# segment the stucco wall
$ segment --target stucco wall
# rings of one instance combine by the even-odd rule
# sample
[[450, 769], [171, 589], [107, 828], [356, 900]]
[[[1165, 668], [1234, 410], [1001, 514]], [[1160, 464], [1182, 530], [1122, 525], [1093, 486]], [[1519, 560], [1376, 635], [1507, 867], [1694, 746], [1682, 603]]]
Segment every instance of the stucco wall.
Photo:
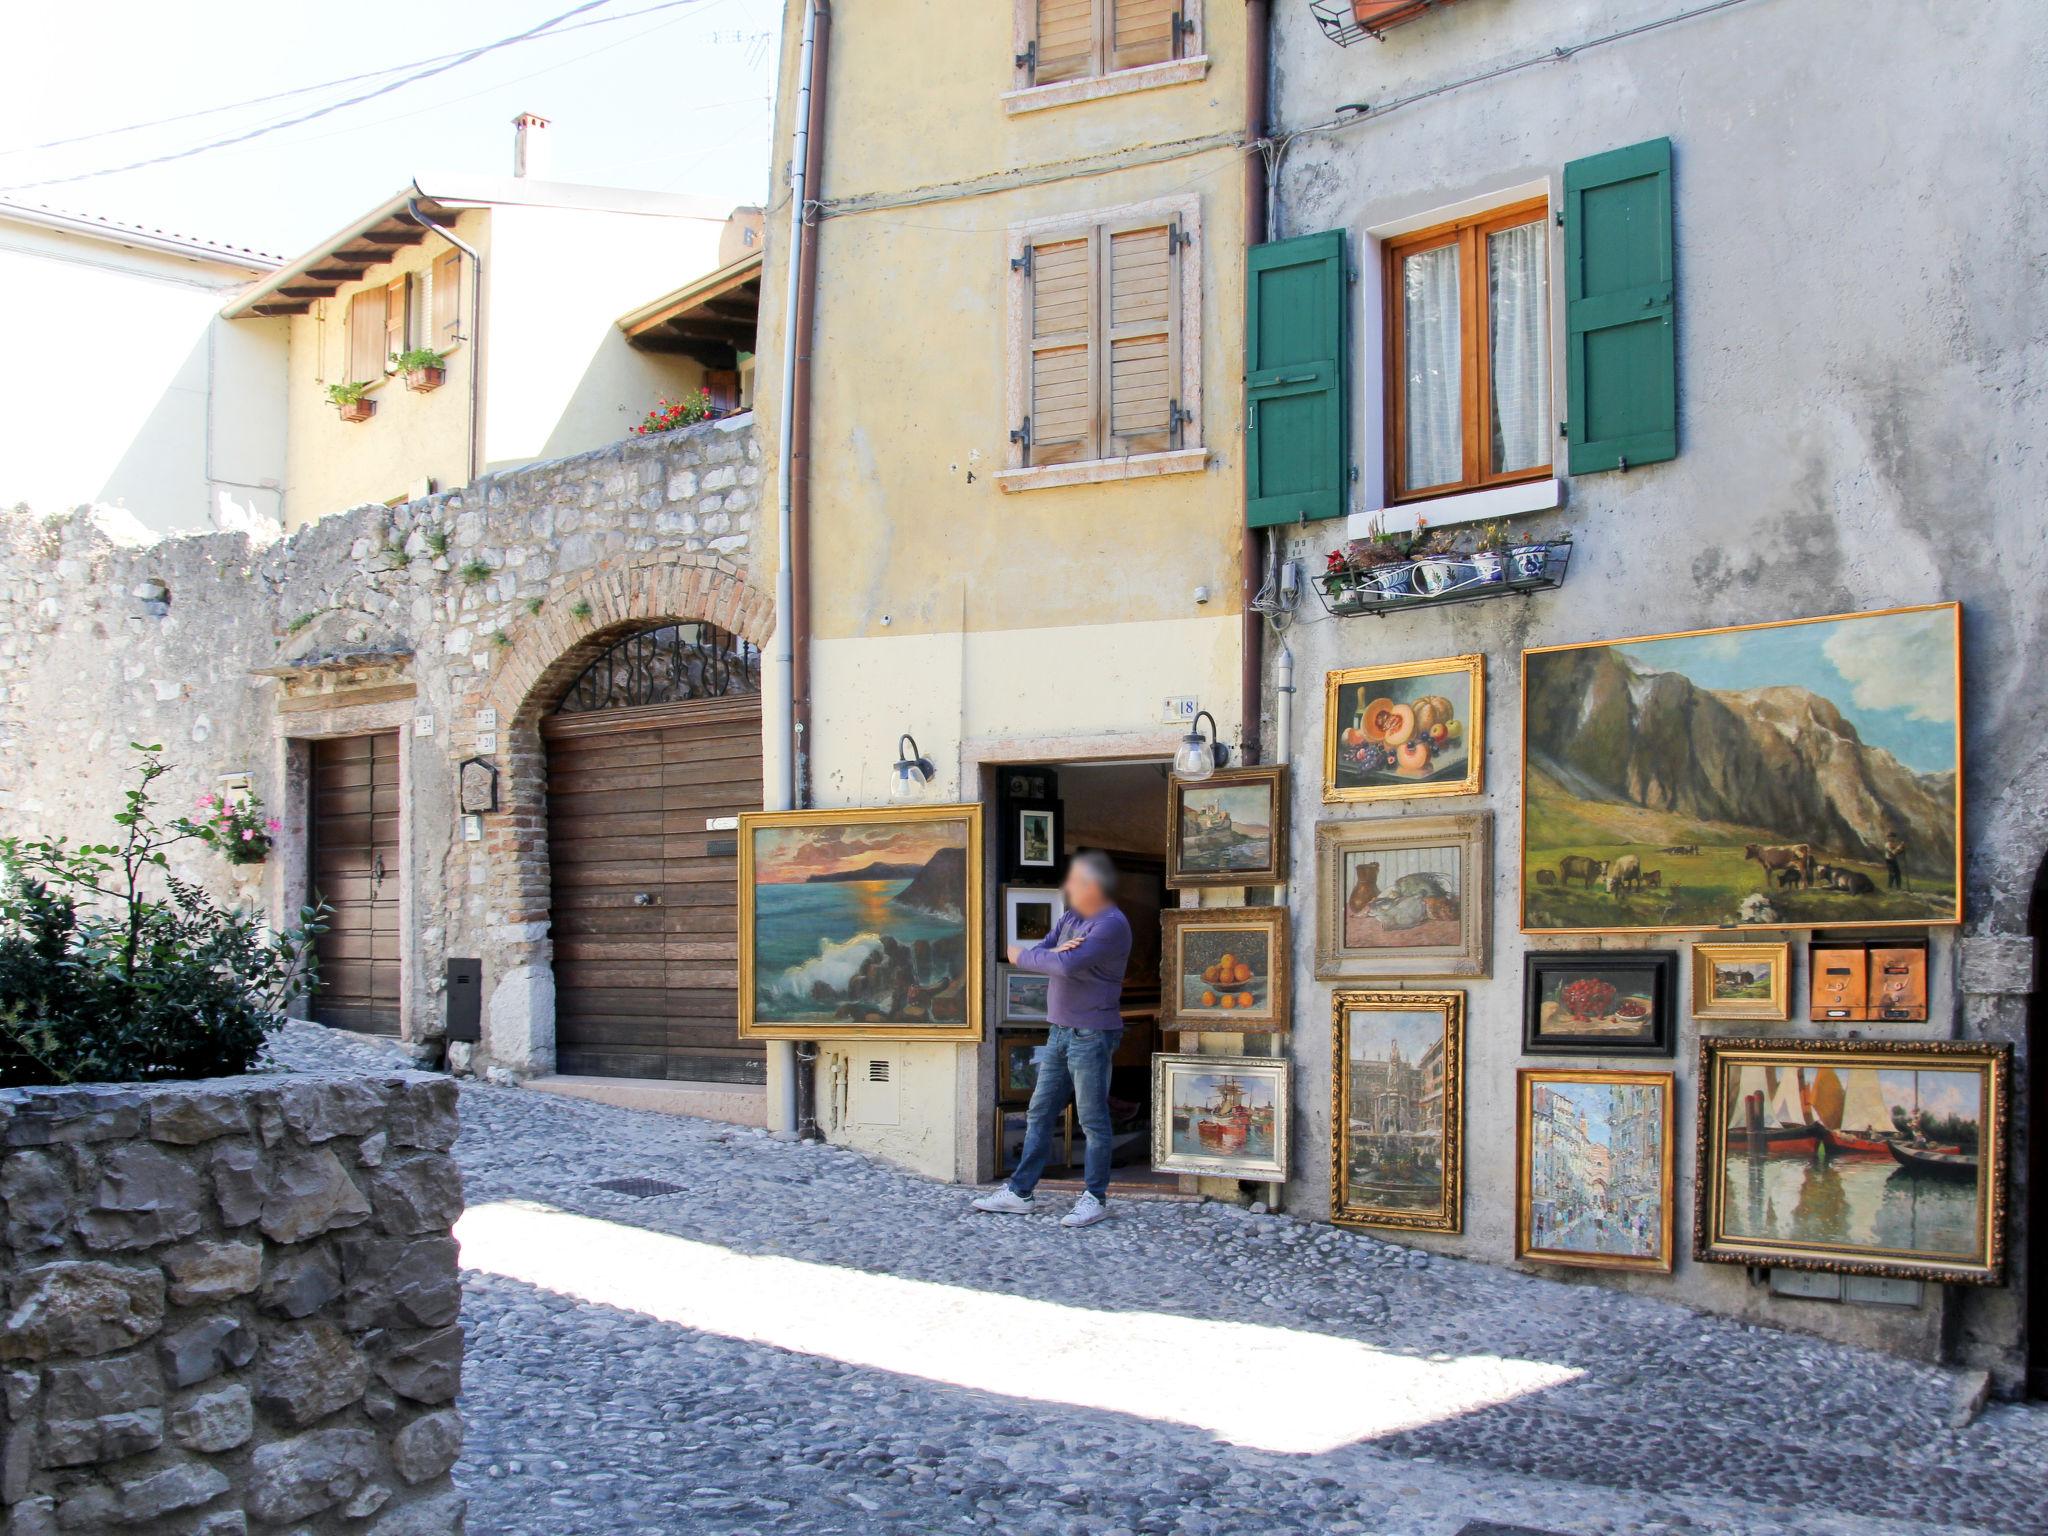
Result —
[[[1297, 928], [1293, 1209], [1311, 1216], [1329, 1209], [1330, 987], [1310, 975], [1315, 823], [1492, 808], [1496, 824], [1492, 978], [1468, 983], [1465, 1235], [1417, 1242], [1502, 1263], [1513, 1258], [1514, 1112], [1523, 940], [1518, 925], [1519, 652], [1529, 646], [1957, 599], [1964, 603], [1969, 935], [1934, 931], [1934, 1022], [1888, 1033], [2019, 1040], [2024, 1080], [2025, 907], [2045, 846], [2038, 679], [2048, 652], [2048, 610], [2038, 596], [2043, 427], [2028, 379], [2041, 367], [2038, 186], [2048, 161], [2026, 50], [2013, 46], [2036, 18], [2026, 4], [1892, 7], [1879, 23], [1861, 5], [1756, 3], [1570, 55], [1291, 146], [1279, 191], [1283, 235], [1341, 226], [1351, 237], [1360, 306], [1377, 303], [1371, 230], [1439, 208], [1538, 180], [1556, 192], [1565, 161], [1666, 134], [1674, 140], [1681, 449], [1675, 462], [1571, 480], [1564, 511], [1534, 521], [1578, 540], [1571, 577], [1559, 592], [1390, 618], [1297, 623], [1286, 636], [1299, 664], [1293, 847]], [[1490, 673], [1484, 796], [1326, 810], [1320, 799], [1321, 683], [1328, 668], [1484, 652]], [[1347, 100], [1389, 100], [1669, 14], [1661, 0], [1614, 0], [1558, 6], [1467, 0], [1372, 45], [1330, 47], [1302, 7], [1279, 8], [1277, 72], [1284, 125], [1317, 123]], [[2026, 1126], [2015, 1143], [2011, 1283], [1999, 1291], [1931, 1290], [1917, 1312], [1773, 1299], [1736, 1268], [1690, 1261], [1695, 1028], [1687, 1022], [1677, 1051], [1680, 1257], [1675, 1276], [1584, 1278], [1930, 1356], [1945, 1339], [2014, 1383], [2025, 1285]], [[1314, 573], [1342, 532], [1332, 524], [1290, 544]], [[1369, 453], [1382, 424], [1361, 397], [1352, 428]], [[1353, 381], [1368, 383], [1378, 356], [1360, 347]]]

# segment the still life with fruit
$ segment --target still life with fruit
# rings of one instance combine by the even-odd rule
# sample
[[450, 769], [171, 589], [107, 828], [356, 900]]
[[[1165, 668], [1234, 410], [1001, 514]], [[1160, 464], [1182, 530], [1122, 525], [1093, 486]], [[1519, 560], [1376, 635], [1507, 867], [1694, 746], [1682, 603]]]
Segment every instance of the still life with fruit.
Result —
[[1214, 1020], [1221, 1027], [1264, 1028], [1285, 1027], [1286, 912], [1272, 908], [1241, 908], [1210, 912], [1194, 909], [1169, 910], [1162, 915], [1170, 978], [1164, 1012], [1169, 1021]]
[[1421, 794], [1472, 793], [1478, 791], [1481, 759], [1481, 662], [1477, 656], [1396, 666], [1360, 668], [1330, 673], [1327, 699], [1325, 793], [1327, 799], [1376, 799]]

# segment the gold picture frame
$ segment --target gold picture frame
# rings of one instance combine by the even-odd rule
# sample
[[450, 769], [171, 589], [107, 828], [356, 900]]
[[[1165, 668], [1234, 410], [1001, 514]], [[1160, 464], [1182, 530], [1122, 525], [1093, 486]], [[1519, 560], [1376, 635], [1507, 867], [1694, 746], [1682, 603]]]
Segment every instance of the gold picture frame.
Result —
[[[1954, 926], [1963, 922], [1963, 742], [1960, 604], [1949, 602], [1530, 648], [1522, 656], [1521, 931], [1534, 935]], [[1832, 844], [1821, 843], [1803, 806], [1824, 792], [1822, 762], [1846, 782], [1889, 786], [1880, 823], [1865, 808], [1841, 807]], [[1843, 773], [1831, 755], [1845, 739], [1830, 728], [1811, 765], [1799, 750], [1805, 723], [1833, 716], [1847, 722], [1859, 772]], [[1722, 802], [1726, 783], [1776, 786], [1790, 775], [1812, 780], [1813, 796], [1787, 791], [1777, 807]], [[1656, 785], [1656, 804], [1631, 798]]]
[[[807, 1040], [825, 1038], [979, 1041], [983, 1035], [983, 812], [977, 803], [894, 808], [842, 809], [744, 813], [738, 819], [738, 1036], [743, 1039]], [[880, 1012], [844, 973], [843, 954], [821, 969], [827, 948], [864, 937], [895, 939], [930, 969], [909, 979], [910, 1009], [925, 1011], [925, 1019], [849, 1016]], [[844, 898], [820, 903], [817, 886], [844, 887]], [[768, 891], [805, 892], [769, 902]], [[764, 957], [775, 971], [762, 975]]]
[[1217, 771], [1198, 781], [1170, 778], [1166, 846], [1166, 886], [1171, 889], [1278, 885], [1287, 879], [1288, 771], [1285, 764]]
[[[1492, 812], [1320, 822], [1315, 835], [1316, 901], [1314, 975], [1323, 981], [1389, 978], [1475, 978], [1490, 975], [1492, 902], [1491, 868]], [[1391, 937], [1407, 942], [1380, 944], [1371, 941]]]
[[[1290, 1064], [1287, 1058], [1161, 1053], [1153, 1055], [1153, 1168], [1163, 1171], [1281, 1184], [1287, 1177], [1291, 1111]], [[1177, 1103], [1183, 1092], [1192, 1092], [1204, 1101], [1200, 1106]], [[1177, 1121], [1177, 1110], [1191, 1108], [1185, 1129]]]
[[[1670, 1072], [1525, 1067], [1517, 1072], [1516, 1257], [1524, 1261], [1577, 1267], [1671, 1273], [1674, 1264], [1675, 1184], [1675, 1075]], [[1596, 1121], [1606, 1134], [1596, 1145], [1606, 1155], [1607, 1172], [1580, 1175], [1572, 1145], [1584, 1139], [1590, 1152], [1596, 1144], [1585, 1131]], [[1654, 1126], [1635, 1123], [1646, 1110], [1645, 1097], [1620, 1098], [1627, 1090], [1647, 1090], [1656, 1110]], [[1630, 1176], [1653, 1151], [1656, 1159], [1653, 1188]], [[1604, 1247], [1619, 1238], [1623, 1248]], [[1625, 1157], [1636, 1166], [1622, 1168]]]
[[[1291, 1028], [1290, 970], [1290, 916], [1285, 907], [1170, 908], [1161, 912], [1163, 948], [1159, 1026], [1172, 1029], [1284, 1032]], [[1233, 973], [1226, 979], [1218, 969], [1228, 962]]]
[[[2000, 1043], [1707, 1037], [1700, 1040], [1693, 1256], [1702, 1261], [1964, 1284], [1998, 1285], [2005, 1277], [2012, 1046]], [[1842, 1227], [1838, 1241], [1821, 1229], [1830, 1221]]]
[[[1475, 653], [1446, 658], [1329, 671], [1325, 678], [1323, 798], [1326, 803], [1390, 801], [1429, 796], [1474, 795], [1483, 789], [1485, 732], [1485, 657]], [[1404, 749], [1418, 757], [1413, 763], [1400, 760]], [[1390, 708], [1372, 711], [1381, 702]]]
[[[1782, 942], [1766, 944], [1698, 942], [1691, 949], [1691, 1012], [1697, 1020], [1786, 1021], [1790, 1019], [1791, 944]], [[1741, 968], [1767, 964], [1770, 973], [1759, 994], [1753, 972]], [[1721, 967], [1728, 967], [1730, 974], [1722, 974]]]
[[[1463, 1231], [1463, 1053], [1466, 995], [1463, 991], [1388, 991], [1339, 989], [1332, 994], [1333, 1125], [1331, 1139], [1331, 1220], [1341, 1225], [1455, 1233]], [[1354, 1059], [1354, 1045], [1381, 1053]]]

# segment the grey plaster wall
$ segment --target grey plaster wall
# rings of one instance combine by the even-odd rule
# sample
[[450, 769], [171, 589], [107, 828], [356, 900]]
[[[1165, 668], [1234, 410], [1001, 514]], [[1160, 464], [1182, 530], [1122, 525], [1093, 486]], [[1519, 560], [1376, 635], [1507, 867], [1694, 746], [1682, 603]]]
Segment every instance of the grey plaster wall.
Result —
[[[1544, 183], [1556, 198], [1566, 161], [1662, 135], [1674, 140], [1682, 451], [1673, 463], [1569, 480], [1564, 509], [1529, 521], [1578, 541], [1570, 582], [1558, 592], [1404, 616], [1316, 622], [1314, 599], [1285, 636], [1299, 664], [1292, 859], [1299, 918], [1295, 1167], [1288, 1201], [1300, 1213], [1329, 1208], [1330, 986], [1309, 974], [1314, 826], [1322, 818], [1495, 811], [1492, 978], [1469, 984], [1466, 1232], [1427, 1245], [1504, 1263], [1513, 1259], [1514, 1099], [1524, 938], [1518, 933], [1519, 654], [1523, 647], [1957, 599], [1965, 606], [1968, 918], [1963, 939], [1935, 931], [1935, 1021], [1900, 1033], [2016, 1040], [2025, 1102], [2026, 903], [2048, 842], [2048, 776], [2040, 751], [2048, 614], [2040, 584], [2048, 427], [2040, 397], [2048, 130], [2036, 102], [2044, 40], [2039, 7], [2017, 0], [1962, 7], [1911, 0], [1873, 10], [1852, 0], [1761, 0], [1580, 49], [1580, 45], [1689, 10], [1682, 0], [1462, 0], [1431, 17], [1344, 50], [1320, 36], [1305, 5], [1276, 7], [1275, 101], [1282, 131], [1325, 121], [1341, 103], [1392, 104], [1441, 84], [1452, 90], [1289, 145], [1277, 188], [1280, 236], [1342, 226], [1351, 238], [1360, 335], [1379, 296], [1374, 230], [1462, 202]], [[1478, 652], [1489, 658], [1485, 794], [1326, 812], [1320, 797], [1321, 683], [1328, 668]], [[2026, 1126], [2016, 1141], [2010, 1284], [2000, 1291], [1952, 1290], [1906, 1312], [1774, 1299], [1736, 1268], [1690, 1261], [1693, 1026], [1679, 1047], [1679, 1264], [1673, 1277], [1584, 1276], [1724, 1312], [1992, 1367], [2003, 1386], [2017, 1385], [2023, 1346]], [[1359, 387], [1352, 426], [1361, 461], [1376, 453], [1382, 422]], [[1299, 531], [1288, 546], [1317, 572], [1342, 525]], [[1361, 385], [1380, 365], [1362, 346], [1351, 362]], [[1483, 83], [1454, 83], [1529, 61]], [[1553, 284], [1553, 336], [1564, 318]]]

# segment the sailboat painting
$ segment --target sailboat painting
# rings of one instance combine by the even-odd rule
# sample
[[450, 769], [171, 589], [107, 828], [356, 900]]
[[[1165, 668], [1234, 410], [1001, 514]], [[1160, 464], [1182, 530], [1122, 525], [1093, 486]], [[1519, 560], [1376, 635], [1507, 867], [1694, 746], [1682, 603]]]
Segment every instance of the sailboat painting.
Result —
[[1287, 1059], [1281, 1058], [1159, 1054], [1154, 1056], [1153, 1165], [1156, 1169], [1278, 1183], [1286, 1178], [1289, 1104]]
[[1953, 1282], [1997, 1283], [2002, 1274], [2010, 1047], [1962, 1042], [1904, 1043], [1710, 1039], [1702, 1041], [1697, 1257], [1725, 1262], [1803, 1267]]

